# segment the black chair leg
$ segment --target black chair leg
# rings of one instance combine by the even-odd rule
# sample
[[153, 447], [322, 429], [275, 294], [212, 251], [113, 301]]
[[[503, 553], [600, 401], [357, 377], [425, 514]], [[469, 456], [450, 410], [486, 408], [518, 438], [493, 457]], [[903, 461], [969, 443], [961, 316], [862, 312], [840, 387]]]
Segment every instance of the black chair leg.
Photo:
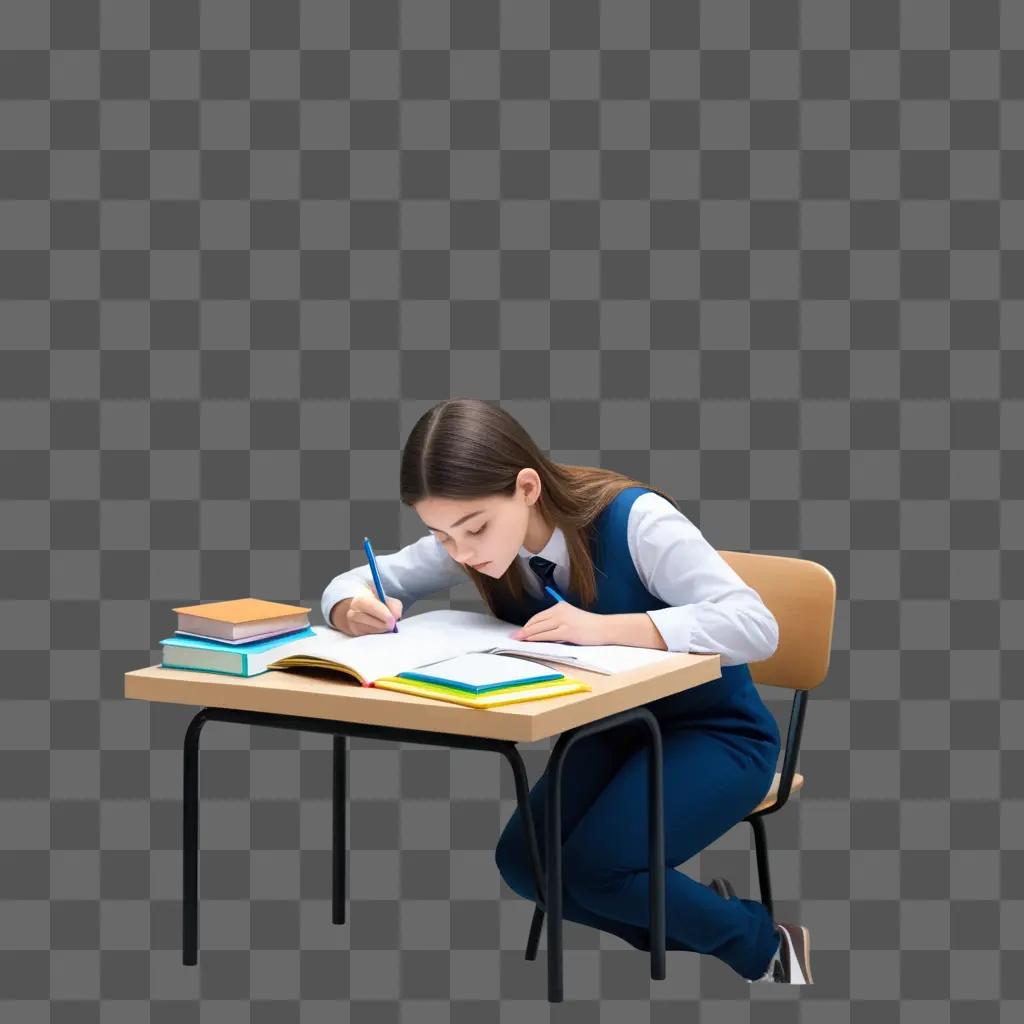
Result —
[[525, 960], [535, 960], [538, 951], [539, 941], [544, 921], [545, 913], [539, 906], [535, 905], [533, 917], [531, 923], [525, 955]]
[[765, 827], [762, 817], [758, 815], [748, 819], [752, 829], [754, 837], [758, 872], [758, 878], [761, 901], [774, 919], [774, 915]]

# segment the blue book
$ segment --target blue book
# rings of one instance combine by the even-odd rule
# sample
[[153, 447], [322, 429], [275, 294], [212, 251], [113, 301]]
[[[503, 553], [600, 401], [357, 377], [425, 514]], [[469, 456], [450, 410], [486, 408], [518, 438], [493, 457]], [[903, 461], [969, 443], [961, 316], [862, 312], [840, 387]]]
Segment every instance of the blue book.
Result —
[[484, 694], [490, 691], [516, 686], [528, 687], [535, 684], [565, 679], [564, 674], [539, 663], [521, 658], [485, 652], [468, 652], [461, 655], [433, 663], [414, 670], [401, 671], [395, 674], [395, 678], [434, 684], [471, 694]]
[[246, 677], [256, 675], [266, 671], [268, 665], [286, 654], [289, 645], [299, 644], [317, 635], [311, 626], [297, 632], [293, 631], [281, 636], [247, 643], [225, 643], [213, 640], [176, 635], [160, 641], [162, 645], [162, 667], [207, 671]]

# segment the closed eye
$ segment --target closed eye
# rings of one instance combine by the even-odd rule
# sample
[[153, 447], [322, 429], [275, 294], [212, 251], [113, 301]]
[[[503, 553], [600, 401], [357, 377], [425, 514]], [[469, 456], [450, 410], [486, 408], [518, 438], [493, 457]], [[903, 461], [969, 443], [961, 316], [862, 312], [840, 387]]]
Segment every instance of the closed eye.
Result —
[[[467, 534], [471, 536], [477, 536], [483, 533], [487, 527], [486, 523], [480, 530], [476, 531], [467, 531]], [[444, 541], [450, 538], [443, 538]]]

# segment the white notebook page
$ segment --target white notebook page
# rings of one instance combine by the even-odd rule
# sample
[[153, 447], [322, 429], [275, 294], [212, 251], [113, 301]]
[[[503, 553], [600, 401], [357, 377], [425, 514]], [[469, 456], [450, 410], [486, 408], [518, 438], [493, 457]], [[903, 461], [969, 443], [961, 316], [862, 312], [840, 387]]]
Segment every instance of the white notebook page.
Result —
[[377, 633], [351, 637], [326, 625], [312, 627], [317, 635], [289, 648], [287, 654], [319, 657], [351, 667], [365, 680], [371, 681], [474, 650], [484, 649], [507, 640], [519, 627], [485, 614], [442, 609], [411, 616], [398, 622], [398, 632]]
[[603, 674], [612, 674], [672, 657], [673, 652], [622, 645], [581, 645], [549, 641], [516, 641], [511, 638], [521, 627], [485, 613], [442, 609], [422, 613], [399, 620], [397, 633], [390, 632], [351, 637], [325, 625], [312, 627], [317, 636], [288, 646], [287, 655], [310, 655], [349, 666], [369, 681], [415, 669], [468, 652], [482, 652], [535, 657]]

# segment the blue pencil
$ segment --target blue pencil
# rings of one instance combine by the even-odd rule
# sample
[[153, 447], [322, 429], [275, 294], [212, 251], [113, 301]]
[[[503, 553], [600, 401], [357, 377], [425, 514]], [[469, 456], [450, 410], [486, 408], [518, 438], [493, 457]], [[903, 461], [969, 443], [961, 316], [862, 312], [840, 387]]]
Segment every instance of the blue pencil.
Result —
[[[364, 537], [364, 548], [373, 578], [378, 597], [382, 603], [386, 604], [386, 598], [376, 563], [371, 543], [368, 537]], [[397, 619], [391, 632], [398, 633]]]

